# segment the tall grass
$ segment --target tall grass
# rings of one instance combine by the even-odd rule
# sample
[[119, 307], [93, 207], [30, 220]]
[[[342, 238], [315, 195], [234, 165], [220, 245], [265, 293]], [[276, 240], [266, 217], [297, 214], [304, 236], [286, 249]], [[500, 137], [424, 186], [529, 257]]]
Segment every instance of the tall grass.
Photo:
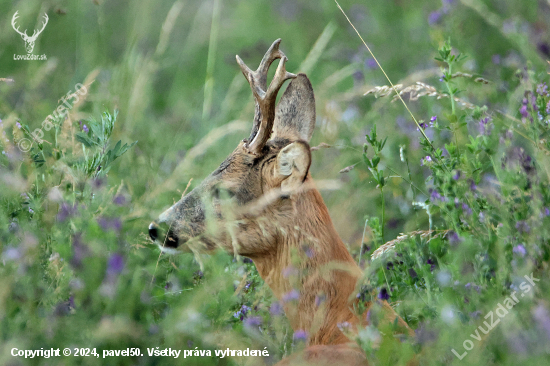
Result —
[[[293, 334], [274, 297], [248, 260], [221, 252], [200, 258], [203, 270], [192, 255], [162, 256], [145, 235], [148, 223], [215, 168], [248, 133], [253, 113], [252, 97], [233, 55], [258, 61], [274, 39], [281, 38], [289, 72], [307, 72], [315, 88], [318, 119], [312, 146], [331, 146], [313, 151], [312, 175], [316, 180], [340, 181], [339, 188], [322, 191], [338, 231], [365, 272], [357, 297], [364, 300], [386, 298], [416, 331], [416, 338], [393, 337], [392, 326], [370, 313], [371, 324], [355, 336], [373, 364], [404, 364], [414, 356], [422, 364], [546, 364], [550, 350], [550, 315], [548, 271], [549, 247], [549, 95], [547, 91], [549, 47], [547, 2], [483, 1], [340, 2], [417, 120], [416, 124], [401, 104], [384, 97], [388, 82], [333, 1], [191, 1], [61, 2], [56, 5], [33, 0], [0, 5], [0, 151], [0, 363], [12, 365], [180, 365], [244, 365], [258, 362], [250, 357], [191, 357], [186, 360], [149, 356], [146, 349], [269, 349], [267, 365], [305, 346]], [[53, 113], [77, 82], [88, 86], [88, 93], [26, 153], [17, 144]], [[45, 11], [51, 19], [35, 45], [35, 54], [47, 54], [48, 61], [14, 61], [12, 55], [25, 53], [23, 41], [11, 28], [11, 17], [18, 9], [22, 28], [33, 29]], [[101, 357], [25, 358], [11, 356], [11, 350], [51, 348], [96, 348]], [[484, 333], [486, 318], [515, 293], [519, 300], [490, 332]], [[145, 356], [101, 358], [103, 349], [140, 348]], [[538, 281], [525, 293], [526, 274]], [[369, 132], [376, 123], [377, 139]]]

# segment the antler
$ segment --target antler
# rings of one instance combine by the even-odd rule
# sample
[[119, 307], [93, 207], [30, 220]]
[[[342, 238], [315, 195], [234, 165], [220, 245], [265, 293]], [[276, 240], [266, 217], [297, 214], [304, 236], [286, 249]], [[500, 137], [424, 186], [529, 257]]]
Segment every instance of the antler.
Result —
[[44, 14], [45, 21], [44, 22], [42, 27], [38, 32], [35, 28], [33, 35], [29, 38], [32, 40], [35, 40], [38, 36], [45, 28], [47, 24], [49, 19], [47, 15], [48, 14]]
[[[255, 113], [254, 122], [250, 137], [246, 141], [245, 147], [251, 154], [259, 154], [269, 138], [272, 131], [275, 114], [275, 105], [277, 94], [283, 83], [290, 78], [294, 78], [297, 76], [286, 71], [285, 64], [288, 59], [283, 52], [279, 50], [279, 45], [282, 39], [277, 39], [268, 50], [264, 56], [257, 70], [253, 71], [247, 67], [238, 55], [236, 57], [238, 63], [244, 75], [248, 81], [251, 87], [255, 101]], [[267, 83], [267, 73], [270, 66], [273, 61], [278, 58], [282, 59], [279, 63], [274, 77], [266, 91]]]
[[20, 31], [19, 32], [19, 27], [16, 28], [16, 20], [18, 17], [18, 11], [16, 11], [16, 12], [12, 18], [11, 24], [14, 30], [22, 36], [27, 37], [26, 31], [26, 29], [24, 33]]

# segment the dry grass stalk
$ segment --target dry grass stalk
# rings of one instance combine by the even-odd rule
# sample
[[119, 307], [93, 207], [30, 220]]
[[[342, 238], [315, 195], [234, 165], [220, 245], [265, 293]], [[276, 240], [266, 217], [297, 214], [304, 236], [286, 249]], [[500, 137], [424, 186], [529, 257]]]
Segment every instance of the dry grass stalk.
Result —
[[328, 148], [332, 147], [332, 146], [324, 142], [323, 142], [318, 145], [310, 148], [311, 151], [315, 151], [319, 150], [323, 148]]
[[[438, 92], [436, 88], [428, 84], [417, 81], [415, 84], [405, 87], [401, 84], [396, 84], [393, 89], [391, 86], [376, 86], [363, 94], [365, 95], [374, 94], [376, 98], [388, 96], [394, 93], [394, 89], [399, 92], [399, 96], [396, 94], [392, 99], [392, 103], [398, 100], [400, 95], [402, 98], [405, 94], [409, 94], [409, 101], [415, 101], [424, 96], [432, 97], [436, 97], [437, 99], [448, 98], [449, 95]], [[454, 100], [463, 106], [469, 109], [475, 109], [474, 105], [455, 96]]]
[[354, 169], [355, 165], [356, 165], [358, 164], [354, 164], [349, 166], [348, 166], [340, 170], [339, 173], [344, 174], [342, 173], [346, 173]]
[[445, 230], [437, 232], [435, 230], [429, 231], [431, 230], [425, 231], [420, 230], [418, 231], [414, 231], [407, 234], [402, 234], [395, 239], [386, 243], [382, 245], [371, 254], [371, 259], [375, 260], [381, 257], [385, 253], [393, 250], [396, 244], [404, 241], [413, 236], [420, 235], [420, 239], [428, 239], [428, 242], [433, 239], [440, 237], [444, 237], [450, 230]]

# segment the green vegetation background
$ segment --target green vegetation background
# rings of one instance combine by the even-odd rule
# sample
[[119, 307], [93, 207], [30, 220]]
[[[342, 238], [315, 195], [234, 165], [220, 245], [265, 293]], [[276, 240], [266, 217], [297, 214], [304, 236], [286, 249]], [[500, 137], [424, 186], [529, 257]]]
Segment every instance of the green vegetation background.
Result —
[[[268, 308], [275, 300], [250, 264], [221, 253], [203, 259], [203, 272], [192, 255], [161, 256], [145, 235], [149, 222], [181, 196], [191, 178], [190, 190], [215, 168], [250, 131], [253, 109], [250, 90], [235, 61], [236, 53], [252, 68], [275, 39], [281, 38], [289, 72], [307, 72], [316, 94], [317, 124], [311, 146], [324, 142], [332, 147], [313, 152], [312, 176], [317, 180], [339, 180], [341, 188], [321, 191], [336, 227], [353, 254], [367, 266], [373, 249], [405, 232], [454, 229], [436, 207], [429, 217], [415, 202], [431, 202], [428, 177], [439, 174], [424, 164], [420, 133], [401, 103], [362, 95], [371, 88], [389, 84], [333, 1], [234, 1], [26, 1], [0, 2], [0, 76], [14, 81], [0, 81], [0, 117], [5, 139], [0, 144], [5, 153], [0, 159], [0, 253], [0, 363], [9, 365], [182, 365], [182, 360], [149, 357], [100, 359], [71, 357], [27, 360], [10, 356], [11, 349], [74, 348], [121, 349], [128, 347], [171, 347], [176, 349], [269, 348], [272, 362], [304, 345], [294, 340], [284, 317], [271, 315]], [[340, 1], [393, 82], [409, 85], [422, 81], [444, 91], [445, 83], [440, 81], [445, 64], [434, 59], [449, 36], [454, 50], [468, 56], [456, 70], [484, 77], [489, 84], [456, 79], [460, 97], [490, 111], [462, 109], [453, 117], [448, 100], [427, 96], [407, 103], [417, 119], [427, 122], [435, 115], [441, 128], [427, 132], [438, 149], [453, 139], [446, 127], [465, 122], [455, 143], [465, 149], [469, 134], [476, 137], [478, 120], [487, 112], [495, 121], [495, 139], [471, 158], [480, 162], [479, 169], [463, 170], [478, 185], [483, 176], [496, 177], [489, 155], [499, 160], [507, 153], [497, 134], [521, 119], [520, 108], [525, 91], [548, 79], [550, 5], [547, 1], [478, 0]], [[371, 283], [379, 290], [384, 284], [392, 293], [390, 302], [410, 301], [398, 310], [414, 328], [424, 327], [423, 337], [405, 342], [378, 343], [366, 335], [360, 342], [381, 364], [404, 363], [411, 353], [423, 351], [423, 364], [514, 364], [521, 360], [544, 365], [549, 356], [548, 304], [548, 283], [545, 278], [511, 318], [478, 344], [465, 361], [456, 359], [449, 349], [463, 350], [462, 343], [481, 321], [466, 315], [476, 311], [486, 314], [508, 295], [513, 278], [534, 271], [547, 274], [546, 230], [521, 239], [540, 248], [534, 260], [513, 258], [513, 243], [496, 254], [491, 251], [498, 239], [475, 245], [475, 230], [466, 230], [470, 247], [447, 255], [449, 240], [428, 243], [424, 237], [412, 240], [409, 255], [418, 254], [414, 275], [404, 267], [391, 278], [383, 277], [394, 265], [375, 269]], [[86, 155], [75, 135], [101, 118], [103, 111], [120, 112], [109, 141], [138, 142], [112, 164], [107, 175], [95, 180], [79, 165]], [[46, 131], [42, 150], [35, 143], [29, 154], [19, 153], [14, 144], [25, 135], [17, 122], [33, 132], [77, 83], [89, 84], [87, 97], [56, 130]], [[386, 176], [383, 200], [362, 155], [365, 136], [376, 122], [378, 136], [389, 137], [380, 157]], [[46, 11], [50, 21], [36, 42], [34, 53], [47, 55], [47, 61], [15, 61], [13, 55], [25, 54], [24, 42], [11, 26], [11, 17], [18, 10], [21, 29], [38, 27]], [[481, 293], [468, 294], [469, 309], [464, 309], [465, 289], [450, 291], [437, 273], [449, 274], [462, 287], [471, 282], [481, 286]], [[184, 364], [229, 365], [257, 362], [242, 358], [192, 358]], [[247, 305], [246, 317], [261, 316], [262, 327], [250, 327], [238, 317]], [[520, 138], [516, 145], [531, 153], [538, 146]], [[375, 225], [384, 204], [383, 235]], [[415, 282], [422, 270], [436, 282]], [[538, 161], [543, 172], [548, 166], [543, 153]], [[509, 222], [528, 219], [510, 213]], [[502, 262], [511, 268], [499, 278]], [[338, 171], [353, 164], [355, 168], [344, 174]], [[235, 295], [239, 283], [249, 286]], [[400, 147], [404, 148], [407, 164], [400, 157]], [[464, 263], [471, 263], [472, 271], [463, 271]], [[514, 259], [522, 263], [519, 270], [511, 264]], [[492, 260], [475, 262], [478, 255]], [[533, 135], [531, 142], [545, 136]]]

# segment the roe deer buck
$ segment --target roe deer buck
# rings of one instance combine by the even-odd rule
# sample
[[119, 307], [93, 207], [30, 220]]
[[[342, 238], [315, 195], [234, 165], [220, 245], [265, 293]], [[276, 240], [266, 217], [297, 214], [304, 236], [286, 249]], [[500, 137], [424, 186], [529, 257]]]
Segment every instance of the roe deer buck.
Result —
[[[285, 312], [294, 330], [308, 331], [307, 346], [304, 352], [282, 360], [280, 365], [367, 365], [366, 357], [358, 347], [354, 347], [338, 327], [339, 323], [348, 322], [354, 326], [368, 323], [352, 312], [355, 287], [361, 272], [335, 230], [327, 209], [320, 194], [315, 188], [309, 172], [311, 157], [309, 142], [315, 125], [315, 101], [312, 86], [305, 74], [293, 75], [285, 70], [286, 56], [279, 50], [280, 38], [271, 45], [256, 71], [250, 70], [237, 55], [237, 61], [252, 90], [255, 101], [255, 117], [250, 137], [242, 141], [223, 163], [198, 186], [162, 214], [149, 227], [149, 236], [165, 250], [187, 248], [194, 252], [209, 252], [220, 246], [226, 250], [252, 259], [259, 273], [280, 301], [290, 291], [298, 291], [299, 297], [295, 305], [285, 303]], [[308, 245], [311, 251], [301, 259], [298, 270], [298, 278], [295, 282], [284, 270], [292, 267], [292, 255], [303, 250]], [[399, 324], [410, 331], [406, 324], [386, 302], [380, 302], [389, 322], [398, 319]], [[267, 87], [267, 73], [272, 61], [281, 58], [272, 82]], [[275, 102], [278, 91], [286, 79], [292, 79], [277, 106]], [[161, 223], [169, 229], [161, 233]]]

